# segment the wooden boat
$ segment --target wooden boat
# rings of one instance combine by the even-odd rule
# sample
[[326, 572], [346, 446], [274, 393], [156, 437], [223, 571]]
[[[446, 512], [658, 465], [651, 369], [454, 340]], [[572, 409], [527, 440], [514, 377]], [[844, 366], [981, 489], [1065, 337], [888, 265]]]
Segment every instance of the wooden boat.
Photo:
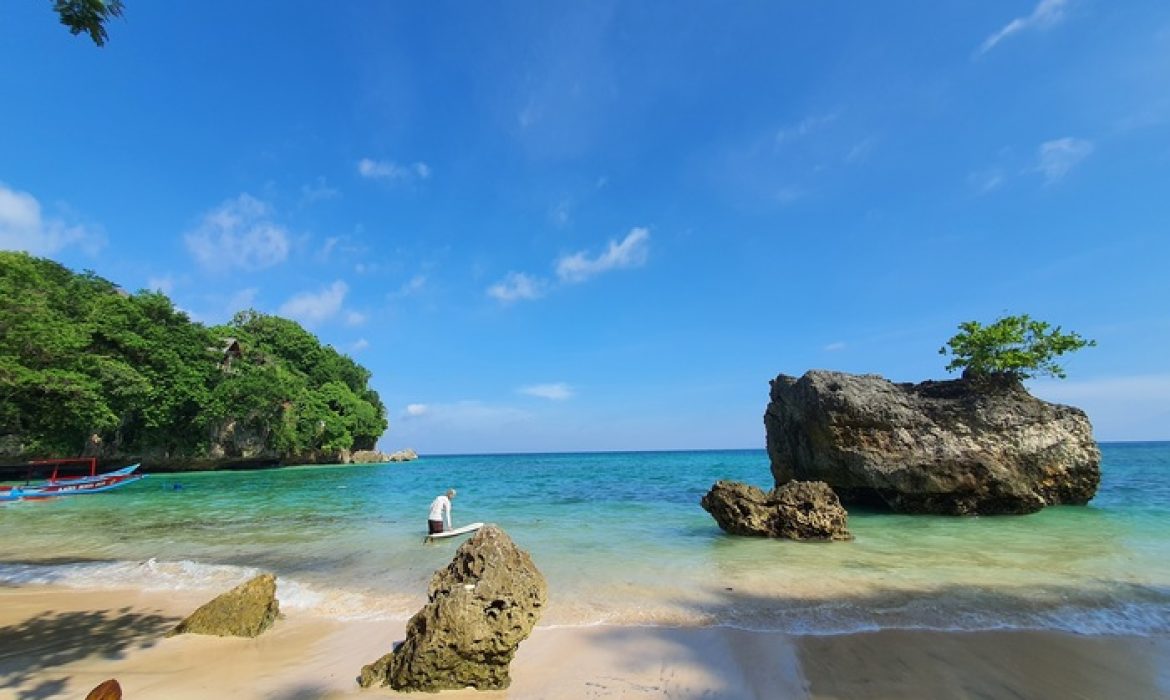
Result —
[[[29, 482], [22, 486], [0, 486], [0, 501], [30, 500], [51, 498], [60, 496], [99, 493], [123, 486], [143, 479], [147, 475], [135, 473], [140, 465], [135, 464], [109, 472], [98, 474], [96, 458], [82, 459], [38, 460], [30, 463], [30, 475], [38, 467], [52, 465], [53, 469], [49, 479], [35, 483]], [[68, 465], [87, 464], [89, 473], [77, 475], [66, 474]]]

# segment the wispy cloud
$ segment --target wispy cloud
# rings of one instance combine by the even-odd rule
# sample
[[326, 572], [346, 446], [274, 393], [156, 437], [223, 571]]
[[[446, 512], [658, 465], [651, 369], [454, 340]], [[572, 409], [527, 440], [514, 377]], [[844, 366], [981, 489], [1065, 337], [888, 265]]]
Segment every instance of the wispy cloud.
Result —
[[175, 281], [173, 277], [169, 275], [163, 276], [152, 276], [148, 278], [147, 285], [147, 289], [169, 295], [173, 290], [175, 285]]
[[1030, 15], [1014, 18], [999, 30], [988, 37], [981, 45], [977, 53], [979, 55], [985, 54], [1007, 38], [1021, 32], [1033, 29], [1045, 29], [1053, 26], [1061, 21], [1064, 17], [1064, 11], [1068, 4], [1068, 0], [1040, 0]]
[[291, 246], [287, 230], [273, 221], [273, 212], [268, 204], [245, 193], [206, 213], [198, 226], [184, 236], [188, 250], [198, 263], [206, 269], [223, 270], [233, 268], [260, 270], [283, 262], [288, 256]]
[[414, 296], [422, 292], [426, 288], [428, 277], [423, 274], [416, 274], [396, 291], [389, 294], [390, 298], [404, 298]]
[[301, 190], [301, 204], [306, 205], [336, 198], [340, 196], [340, 191], [327, 183], [324, 177], [318, 177], [313, 183], [302, 185]]
[[1042, 173], [1049, 184], [1061, 179], [1074, 167], [1091, 154], [1094, 149], [1092, 142], [1086, 140], [1067, 137], [1043, 142], [1038, 149], [1038, 161], [1036, 170]]
[[837, 352], [846, 349], [847, 345], [844, 341], [837, 341], [829, 344], [824, 347], [824, 350], [828, 352]]
[[542, 279], [521, 272], [509, 272], [504, 279], [497, 283], [487, 288], [487, 295], [504, 303], [510, 303], [521, 300], [533, 300], [539, 298], [543, 295], [546, 284]]
[[649, 232], [647, 228], [637, 227], [632, 229], [622, 241], [610, 241], [606, 250], [592, 259], [583, 251], [560, 258], [556, 264], [557, 277], [565, 283], [577, 283], [582, 282], [596, 275], [613, 269], [634, 267], [644, 265], [649, 255]]
[[356, 341], [350, 346], [350, 351], [353, 353], [361, 352], [369, 348], [370, 344], [368, 340], [364, 338], [361, 338]]
[[348, 287], [344, 281], [338, 280], [331, 285], [317, 292], [303, 292], [295, 295], [279, 307], [278, 313], [283, 316], [304, 322], [309, 325], [320, 323], [333, 318], [341, 312], [345, 297], [348, 291]]
[[774, 142], [778, 145], [802, 139], [820, 130], [836, 121], [838, 117], [838, 113], [829, 113], [829, 114], [809, 116], [794, 125], [783, 127], [777, 130]]
[[517, 390], [518, 393], [535, 397], [558, 401], [566, 400], [572, 397], [574, 393], [571, 387], [565, 382], [556, 383], [540, 384], [521, 387]]
[[413, 403], [406, 406], [403, 413], [403, 417], [410, 418], [419, 417], [425, 415], [429, 412], [429, 408], [426, 404], [418, 403]]
[[431, 168], [425, 163], [421, 162], [405, 165], [390, 161], [381, 161], [363, 157], [357, 164], [357, 170], [361, 176], [370, 179], [404, 183], [416, 180], [425, 180], [431, 176]]
[[37, 199], [29, 193], [10, 189], [0, 182], [0, 249], [25, 251], [37, 255], [45, 255], [55, 253], [67, 247], [76, 246], [93, 255], [105, 244], [105, 238], [100, 231], [77, 224], [69, 224], [58, 218], [46, 218], [42, 216], [41, 206]]
[[980, 195], [987, 194], [999, 188], [1005, 182], [1005, 176], [1002, 170], [998, 168], [992, 168], [971, 173], [967, 178], [968, 184]]
[[345, 313], [345, 323], [349, 326], [358, 326], [362, 325], [366, 322], [367, 318], [365, 314], [351, 310]]

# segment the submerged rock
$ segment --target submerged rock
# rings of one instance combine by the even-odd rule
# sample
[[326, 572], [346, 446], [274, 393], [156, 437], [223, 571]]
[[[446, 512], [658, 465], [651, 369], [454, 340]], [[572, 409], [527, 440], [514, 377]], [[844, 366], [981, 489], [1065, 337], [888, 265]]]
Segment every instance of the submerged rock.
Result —
[[850, 540], [852, 536], [847, 529], [847, 514], [833, 490], [823, 482], [789, 482], [767, 493], [755, 486], [738, 482], [721, 480], [716, 482], [700, 503], [712, 516], [723, 530], [735, 535], [760, 536], [801, 540]]
[[428, 592], [428, 603], [408, 621], [405, 641], [389, 654], [361, 669], [360, 686], [388, 685], [397, 690], [434, 691], [472, 686], [480, 690], [506, 688], [510, 684], [509, 665], [521, 641], [527, 638], [540, 616], [547, 601], [547, 584], [527, 553], [515, 545], [503, 530], [487, 524], [457, 550], [451, 563], [433, 576]]
[[219, 596], [199, 608], [172, 630], [167, 636], [189, 633], [223, 636], [256, 637], [271, 626], [279, 614], [279, 604], [276, 598], [276, 578], [271, 574], [262, 574]]
[[949, 514], [1029, 513], [1054, 504], [1084, 504], [1094, 496], [1100, 480], [1100, 455], [1086, 414], [1077, 408], [1044, 402], [1029, 395], [1020, 382], [1010, 377], [896, 384], [878, 376], [812, 370], [799, 379], [781, 374], [772, 382], [771, 399], [764, 417], [772, 473], [778, 486], [793, 480], [823, 480], [833, 487], [844, 503], [883, 504], [898, 512]]

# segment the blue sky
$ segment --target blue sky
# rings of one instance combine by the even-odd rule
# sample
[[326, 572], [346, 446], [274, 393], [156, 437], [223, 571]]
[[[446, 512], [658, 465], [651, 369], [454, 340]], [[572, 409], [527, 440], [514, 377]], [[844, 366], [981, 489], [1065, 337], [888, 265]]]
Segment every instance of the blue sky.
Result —
[[160, 288], [196, 320], [218, 324], [243, 307], [290, 316], [370, 369], [392, 420], [382, 448], [413, 447], [423, 453], [762, 447], [769, 378], [819, 368], [879, 373], [900, 382], [946, 377], [938, 349], [961, 322], [1027, 312], [1099, 342], [1068, 360], [1069, 380], [1032, 382], [1037, 395], [1085, 407], [1101, 440], [1170, 439], [1170, 6], [1162, 0], [941, 0], [937, 2], [832, 2], [170, 3], [126, 0], [126, 17], [113, 22], [105, 49], [67, 33], [45, 2], [3, 3], [0, 22], [0, 247], [32, 251], [135, 289]]

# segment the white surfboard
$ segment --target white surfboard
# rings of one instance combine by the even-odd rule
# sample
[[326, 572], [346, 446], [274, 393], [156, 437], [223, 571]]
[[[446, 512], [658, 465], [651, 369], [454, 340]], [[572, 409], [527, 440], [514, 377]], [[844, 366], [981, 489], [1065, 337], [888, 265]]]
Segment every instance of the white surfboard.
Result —
[[470, 533], [474, 532], [483, 527], [484, 523], [479, 522], [453, 529], [428, 535], [428, 539], [441, 539]]

